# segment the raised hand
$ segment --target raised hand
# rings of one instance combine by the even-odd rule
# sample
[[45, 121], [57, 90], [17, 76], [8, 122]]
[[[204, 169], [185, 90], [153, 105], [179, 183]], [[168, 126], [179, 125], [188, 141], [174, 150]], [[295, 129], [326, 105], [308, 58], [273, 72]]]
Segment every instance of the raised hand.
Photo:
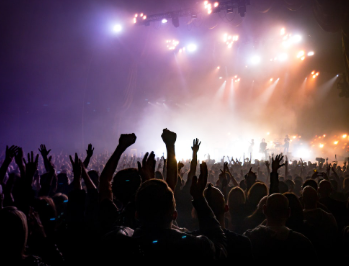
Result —
[[[142, 178], [142, 180], [143, 182], [147, 180], [155, 178], [155, 166], [156, 164], [155, 155], [153, 151], [150, 154], [147, 152], [144, 157], [142, 161], [142, 166], [140, 162], [137, 162], [138, 166], [138, 170]], [[148, 156], [149, 154], [149, 158]]]
[[276, 155], [275, 160], [273, 156], [272, 158], [272, 172], [277, 172], [279, 168], [280, 168], [285, 165], [285, 163], [281, 164], [279, 163], [282, 161], [283, 157], [283, 155], [282, 154]]
[[18, 147], [14, 145], [12, 145], [9, 149], [7, 145], [6, 148], [5, 160], [11, 162], [15, 156], [19, 148], [20, 147]]
[[74, 176], [73, 184], [75, 189], [81, 189], [81, 185], [82, 169], [82, 163], [80, 159], [78, 157], [77, 153], [75, 153], [75, 157], [74, 162], [70, 154], [69, 156], [70, 160], [70, 161], [72, 165]]
[[38, 162], [39, 154], [36, 155], [35, 160], [34, 159], [34, 154], [32, 150], [31, 153], [27, 155], [28, 161], [27, 163], [23, 157], [24, 165], [25, 163], [26, 173], [26, 177], [28, 181], [31, 185], [33, 180], [34, 175], [37, 170], [38, 166]]
[[166, 128], [167, 129], [163, 129], [163, 131], [162, 136], [161, 134], [162, 139], [166, 145], [167, 146], [174, 145], [176, 141], [176, 138], [177, 136], [175, 132], [170, 131]]
[[43, 144], [41, 144], [39, 149], [38, 149], [41, 154], [43, 158], [47, 158], [48, 154], [50, 153], [51, 149], [49, 150], [47, 150], [45, 145]]
[[136, 136], [133, 132], [132, 134], [121, 134], [120, 138], [119, 139], [119, 147], [123, 148], [125, 150], [130, 146], [134, 144], [136, 141]]
[[22, 165], [23, 163], [23, 149], [20, 147], [19, 146], [15, 155], [15, 161], [18, 166]]
[[197, 138], [193, 140], [193, 146], [191, 148], [195, 154], [196, 153], [197, 153], [199, 149], [201, 142], [199, 142], [199, 141]]
[[200, 164], [200, 175], [198, 179], [196, 176], [193, 177], [192, 182], [190, 189], [190, 193], [192, 196], [194, 200], [199, 199], [204, 197], [204, 193], [203, 195], [204, 190], [206, 187], [207, 183], [208, 171], [207, 166], [205, 162], [202, 162], [202, 164]]
[[88, 157], [92, 157], [93, 156], [94, 148], [93, 146], [92, 148], [92, 144], [88, 144], [88, 149], [86, 151]]

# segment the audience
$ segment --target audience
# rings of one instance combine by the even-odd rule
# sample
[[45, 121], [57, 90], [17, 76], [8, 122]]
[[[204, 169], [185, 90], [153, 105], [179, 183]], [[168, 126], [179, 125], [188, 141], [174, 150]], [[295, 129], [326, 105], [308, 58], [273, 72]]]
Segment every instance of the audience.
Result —
[[[167, 151], [166, 158], [156, 158], [154, 152], [146, 153], [143, 158], [127, 155], [127, 149], [135, 143], [137, 138], [135, 134], [124, 134], [120, 136], [119, 143], [112, 154], [95, 154], [93, 145], [89, 144], [85, 155], [76, 153], [74, 157], [61, 154], [54, 154], [42, 144], [39, 149], [42, 160], [32, 151], [25, 158], [23, 148], [15, 146], [7, 147], [0, 168], [0, 261], [2, 265], [67, 265], [84, 264], [113, 265], [120, 261], [160, 263], [169, 260], [173, 262], [191, 261], [197, 262], [219, 261], [224, 264], [243, 263], [248, 264], [265, 260], [271, 263], [296, 263], [339, 262], [347, 257], [349, 218], [348, 207], [349, 191], [348, 170], [346, 166], [297, 162], [290, 162], [280, 154], [264, 162], [246, 160], [242, 162], [234, 158], [224, 157], [220, 163], [208, 158], [205, 162], [198, 163], [197, 157], [201, 143], [198, 139], [194, 139], [192, 149], [193, 154], [191, 160], [177, 162], [175, 151], [177, 134], [165, 128], [161, 136]], [[281, 166], [285, 171], [282, 178], [278, 176]]]

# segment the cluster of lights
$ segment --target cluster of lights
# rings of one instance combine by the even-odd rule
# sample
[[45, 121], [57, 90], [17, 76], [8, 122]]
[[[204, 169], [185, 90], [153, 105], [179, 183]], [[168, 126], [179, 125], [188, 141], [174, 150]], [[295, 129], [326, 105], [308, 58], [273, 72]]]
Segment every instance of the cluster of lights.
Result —
[[240, 77], [239, 79], [237, 75], [235, 75], [233, 79], [235, 83], [236, 82], [240, 82]]
[[169, 50], [173, 50], [178, 46], [179, 42], [180, 41], [174, 40], [168, 40], [166, 41], [167, 47]]
[[320, 73], [315, 71], [312, 71], [311, 74], [314, 79], [319, 76]]
[[325, 134], [321, 136], [317, 136], [317, 134], [311, 143], [313, 148], [315, 146], [321, 149], [322, 149], [327, 145], [329, 145], [330, 148], [332, 143], [335, 147], [343, 144], [342, 149], [349, 148], [348, 143], [348, 141], [349, 139], [347, 134], [343, 134], [341, 137], [342, 139], [342, 143], [339, 139], [340, 137], [336, 135], [333, 137], [329, 137], [331, 138], [327, 141], [325, 141], [325, 139], [327, 135]]
[[234, 42], [238, 41], [239, 37], [238, 35], [233, 35], [235, 36], [230, 35], [229, 36], [226, 32], [223, 37], [223, 41], [227, 44], [228, 48], [231, 48]]
[[135, 14], [134, 18], [133, 19], [133, 23], [136, 24], [138, 19], [142, 20], [143, 18], [143, 20], [147, 19], [147, 16], [145, 14], [141, 13], [142, 14], [137, 15], [139, 14]]
[[[210, 3], [208, 2], [210, 1], [205, 1], [204, 4], [204, 8], [207, 9], [207, 13], [210, 14], [212, 13], [212, 8], [216, 9], [219, 5], [219, 2], [215, 2], [214, 4]], [[218, 9], [217, 11], [219, 11]]]

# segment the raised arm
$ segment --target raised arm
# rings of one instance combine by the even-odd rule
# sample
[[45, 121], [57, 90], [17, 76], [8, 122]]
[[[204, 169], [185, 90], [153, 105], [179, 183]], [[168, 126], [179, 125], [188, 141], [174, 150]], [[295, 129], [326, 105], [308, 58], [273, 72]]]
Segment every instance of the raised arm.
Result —
[[167, 168], [166, 181], [169, 187], [174, 191], [177, 183], [177, 162], [175, 156], [175, 151], [176, 133], [172, 132], [167, 129], [164, 129], [162, 134], [161, 136], [166, 146], [167, 152]]
[[200, 175], [198, 179], [196, 176], [193, 177], [190, 192], [193, 198], [193, 205], [197, 213], [200, 228], [200, 232], [211, 240], [214, 244], [215, 248], [215, 252], [216, 258], [220, 258], [225, 256], [226, 252], [226, 239], [223, 231], [213, 212], [209, 206], [204, 196], [204, 190], [207, 184], [208, 171], [207, 166], [204, 161], [200, 166]]
[[19, 148], [16, 146], [12, 145], [9, 149], [7, 145], [6, 148], [5, 159], [4, 161], [0, 168], [0, 184], [2, 184], [7, 171], [8, 167], [12, 161], [16, 154]]
[[93, 146], [92, 148], [92, 144], [88, 144], [88, 149], [86, 151], [87, 155], [83, 163], [85, 168], [87, 169], [91, 158], [93, 156], [94, 148]]
[[100, 179], [100, 190], [99, 188], [100, 196], [100, 201], [102, 201], [106, 199], [112, 200], [113, 198], [111, 187], [111, 182], [121, 156], [124, 151], [130, 146], [135, 143], [136, 139], [136, 135], [133, 133], [131, 134], [122, 134], [119, 139], [119, 144], [106, 164], [101, 174]]
[[275, 159], [272, 156], [272, 171], [270, 175], [270, 186], [269, 193], [270, 195], [274, 193], [279, 193], [279, 182], [278, 173], [278, 169], [285, 165], [285, 163], [281, 164], [282, 158], [284, 157], [280, 154], [276, 156]]
[[193, 152], [192, 155], [192, 159], [190, 165], [190, 170], [188, 174], [187, 181], [185, 185], [185, 188], [189, 189], [191, 185], [192, 179], [196, 174], [197, 162], [197, 154], [199, 150], [199, 148], [201, 144], [197, 138], [193, 140], [193, 145], [191, 148]]

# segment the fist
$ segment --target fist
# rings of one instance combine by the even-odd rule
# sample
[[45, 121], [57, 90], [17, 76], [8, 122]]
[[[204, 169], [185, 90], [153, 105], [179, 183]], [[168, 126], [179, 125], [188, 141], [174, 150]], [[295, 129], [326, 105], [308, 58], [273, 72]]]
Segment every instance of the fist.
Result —
[[169, 131], [166, 127], [166, 129], [164, 129], [162, 134], [161, 136], [163, 140], [166, 145], [174, 145], [174, 144], [176, 140], [176, 134], [177, 133]]
[[136, 136], [133, 132], [132, 134], [122, 134], [119, 139], [119, 146], [120, 146], [125, 149], [127, 148], [136, 142]]

